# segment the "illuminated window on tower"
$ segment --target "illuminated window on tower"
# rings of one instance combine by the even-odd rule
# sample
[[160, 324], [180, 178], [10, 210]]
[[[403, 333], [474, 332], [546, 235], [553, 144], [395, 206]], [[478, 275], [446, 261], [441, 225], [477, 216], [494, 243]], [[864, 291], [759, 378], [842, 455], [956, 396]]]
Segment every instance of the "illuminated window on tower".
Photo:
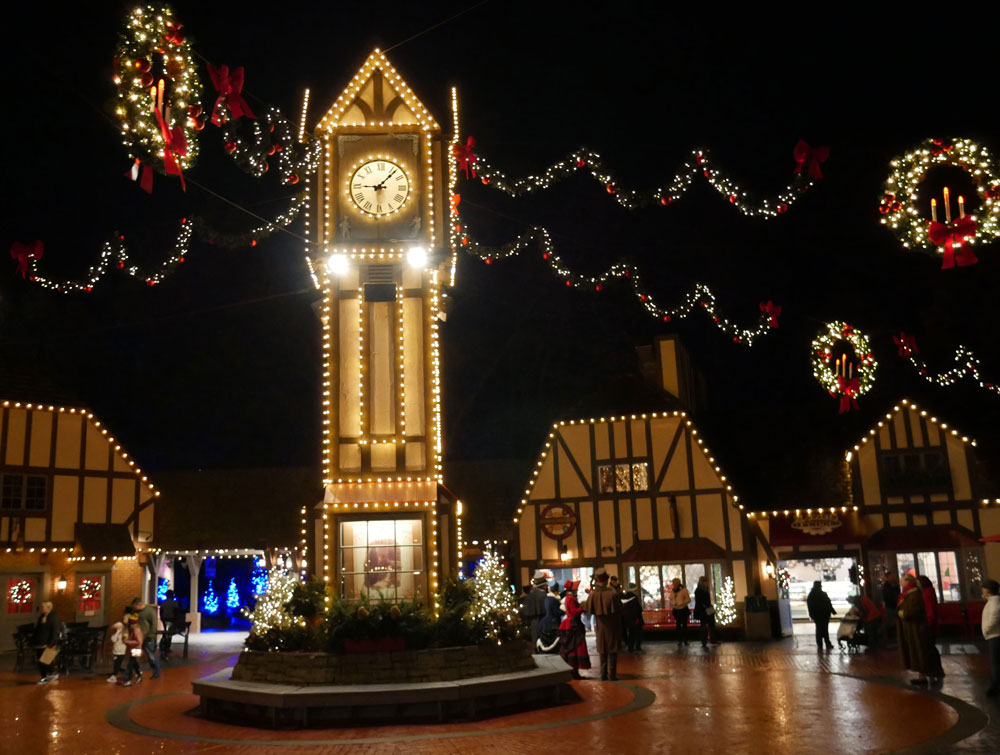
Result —
[[407, 600], [421, 600], [426, 592], [426, 578], [424, 566], [423, 523], [422, 519], [377, 519], [379, 520], [342, 521], [340, 531], [340, 561], [342, 596], [353, 600], [366, 595], [370, 600], [386, 601]]

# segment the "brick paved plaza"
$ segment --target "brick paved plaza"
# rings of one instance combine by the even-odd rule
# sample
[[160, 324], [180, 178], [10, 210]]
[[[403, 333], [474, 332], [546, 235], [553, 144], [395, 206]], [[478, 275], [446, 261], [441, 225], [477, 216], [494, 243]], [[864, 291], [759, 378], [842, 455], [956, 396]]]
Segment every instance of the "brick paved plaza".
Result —
[[696, 644], [680, 651], [674, 643], [649, 641], [644, 656], [621, 655], [619, 683], [572, 682], [573, 698], [556, 707], [509, 712], [499, 717], [432, 724], [288, 731], [250, 728], [205, 721], [196, 714], [190, 681], [233, 664], [242, 635], [207, 635], [194, 640], [190, 661], [173, 663], [157, 681], [147, 678], [139, 687], [123, 688], [105, 683], [106, 674], [65, 676], [55, 683], [37, 686], [35, 674], [11, 672], [12, 659], [6, 656], [0, 680], [0, 707], [3, 711], [4, 753], [122, 753], [201, 752], [224, 753], [457, 753], [602, 752], [645, 753], [699, 752], [792, 754], [807, 753], [994, 753], [1000, 751], [996, 704], [982, 695], [987, 667], [981, 646], [973, 643], [945, 643], [942, 647], [947, 677], [939, 691], [910, 688], [892, 650], [873, 654], [817, 653], [807, 635], [770, 643], [730, 643], [706, 652]]

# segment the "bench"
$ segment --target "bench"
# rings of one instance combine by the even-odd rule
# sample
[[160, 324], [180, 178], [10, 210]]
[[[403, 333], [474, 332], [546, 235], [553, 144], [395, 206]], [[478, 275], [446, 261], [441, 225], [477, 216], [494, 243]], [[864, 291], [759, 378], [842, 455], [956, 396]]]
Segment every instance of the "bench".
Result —
[[945, 602], [937, 604], [937, 621], [938, 627], [953, 626], [961, 627], [962, 634], [967, 634], [969, 630], [965, 614], [962, 605], [957, 602]]
[[[642, 611], [642, 615], [644, 624], [643, 630], [671, 630], [676, 628], [676, 622], [672, 610], [668, 609], [648, 609]], [[689, 617], [689, 627], [695, 627], [700, 626], [700, 622], [694, 618], [692, 613]]]
[[[189, 645], [189, 638], [191, 623], [191, 621], [186, 621], [182, 631], [174, 633], [173, 637], [182, 636], [183, 638], [183, 659], [188, 659]], [[165, 634], [165, 630], [159, 630], [155, 631], [158, 638], [157, 643], [158, 651], [161, 659], [166, 659], [163, 654], [163, 653], [159, 651], [161, 638]]]
[[536, 668], [531, 670], [441, 682], [346, 685], [301, 685], [240, 681], [231, 679], [232, 669], [226, 669], [192, 683], [193, 692], [201, 698], [200, 709], [207, 718], [226, 720], [230, 718], [267, 722], [272, 727], [290, 724], [305, 727], [320, 721], [346, 723], [362, 719], [435, 718], [442, 721], [447, 714], [462, 712], [471, 717], [479, 711], [522, 703], [551, 695], [557, 703], [562, 685], [572, 678], [572, 670], [559, 656], [534, 655]]

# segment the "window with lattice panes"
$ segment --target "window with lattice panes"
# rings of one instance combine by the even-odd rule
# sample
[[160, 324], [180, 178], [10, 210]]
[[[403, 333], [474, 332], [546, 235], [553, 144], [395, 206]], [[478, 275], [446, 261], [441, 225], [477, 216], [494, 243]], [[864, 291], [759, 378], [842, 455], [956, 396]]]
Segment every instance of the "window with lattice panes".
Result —
[[649, 489], [649, 474], [647, 462], [639, 462], [635, 463], [625, 463], [603, 464], [598, 466], [598, 475], [599, 491], [603, 493], [638, 491], [644, 491]]
[[37, 511], [44, 510], [47, 506], [47, 480], [46, 476], [15, 474], [3, 474], [0, 483], [0, 509], [4, 510], [27, 511]]
[[365, 596], [370, 600], [388, 601], [405, 600], [422, 600], [426, 592], [426, 574], [424, 560], [423, 520], [419, 519], [342, 520], [340, 527], [340, 562], [342, 593], [345, 598], [354, 599]]

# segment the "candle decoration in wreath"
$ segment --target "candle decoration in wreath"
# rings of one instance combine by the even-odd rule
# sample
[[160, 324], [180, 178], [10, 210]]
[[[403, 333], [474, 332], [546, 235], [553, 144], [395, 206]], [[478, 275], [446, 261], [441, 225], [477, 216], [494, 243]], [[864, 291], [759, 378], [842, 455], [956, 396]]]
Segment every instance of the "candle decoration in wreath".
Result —
[[831, 396], [840, 397], [840, 414], [858, 408], [856, 398], [868, 391], [873, 386], [877, 363], [872, 354], [868, 338], [848, 324], [840, 321], [834, 321], [826, 325], [824, 330], [813, 340], [811, 361], [814, 375]]
[[116, 110], [124, 142], [135, 164], [130, 174], [147, 192], [152, 190], [152, 168], [164, 174], [180, 176], [183, 187], [182, 171], [193, 166], [197, 155], [196, 132], [204, 128], [205, 117], [200, 104], [201, 88], [191, 49], [171, 8], [139, 5], [129, 14], [114, 58], [113, 75], [118, 100]]
[[539, 516], [542, 533], [553, 540], [562, 540], [568, 537], [575, 531], [577, 523], [577, 516], [571, 507], [561, 503], [555, 503], [547, 506], [542, 510]]
[[[1000, 235], [1000, 174], [987, 149], [967, 139], [944, 140], [929, 139], [913, 150], [891, 161], [891, 173], [886, 179], [884, 193], [879, 205], [881, 223], [889, 227], [906, 249], [919, 249], [942, 256], [942, 269], [974, 264], [978, 261], [970, 246], [978, 241], [987, 243]], [[968, 198], [961, 194], [953, 199], [947, 186], [943, 187], [940, 197], [920, 197], [920, 188], [927, 178], [928, 171], [939, 166], [949, 166], [962, 170], [973, 184], [975, 195]]]

